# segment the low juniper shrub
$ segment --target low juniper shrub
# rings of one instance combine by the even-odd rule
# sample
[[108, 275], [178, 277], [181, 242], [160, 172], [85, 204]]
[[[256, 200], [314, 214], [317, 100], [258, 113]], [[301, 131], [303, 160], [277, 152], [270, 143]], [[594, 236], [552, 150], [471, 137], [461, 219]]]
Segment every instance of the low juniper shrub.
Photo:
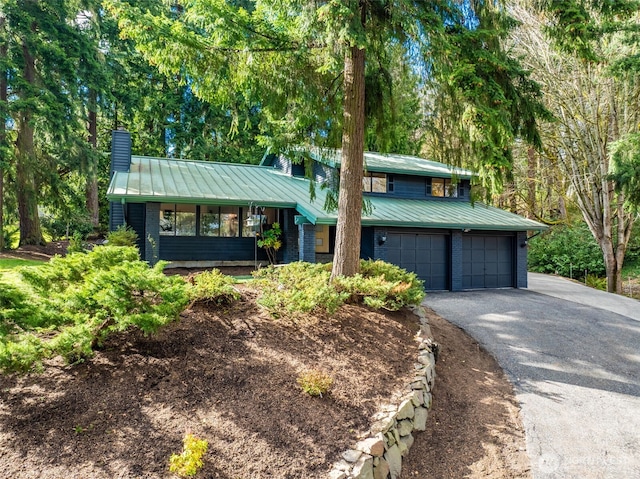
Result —
[[425, 295], [422, 281], [417, 276], [398, 267], [385, 262], [368, 260], [361, 262], [361, 272], [351, 277], [339, 277], [331, 281], [331, 265], [297, 262], [278, 267], [267, 267], [254, 273], [256, 283], [260, 286], [261, 296], [257, 301], [275, 317], [322, 311], [332, 314], [345, 302], [362, 303], [375, 309], [397, 310], [407, 305], [418, 304], [423, 300]]
[[167, 276], [162, 272], [165, 264], [161, 262], [152, 268], [138, 259], [137, 249], [129, 247], [101, 246], [86, 254], [71, 254], [64, 258], [58, 257], [39, 267], [24, 268], [21, 272], [25, 291], [3, 287], [0, 296], [0, 371], [25, 371], [38, 366], [44, 358], [61, 355], [70, 363], [80, 361], [92, 355], [94, 350], [109, 334], [135, 327], [148, 334], [175, 319], [190, 301], [189, 290], [185, 281], [180, 276]]
[[200, 273], [194, 276], [190, 280], [191, 287], [190, 290], [190, 296], [192, 301], [197, 301], [218, 304], [228, 304], [240, 298], [240, 294], [233, 285], [235, 280], [231, 277], [223, 274], [217, 269]]

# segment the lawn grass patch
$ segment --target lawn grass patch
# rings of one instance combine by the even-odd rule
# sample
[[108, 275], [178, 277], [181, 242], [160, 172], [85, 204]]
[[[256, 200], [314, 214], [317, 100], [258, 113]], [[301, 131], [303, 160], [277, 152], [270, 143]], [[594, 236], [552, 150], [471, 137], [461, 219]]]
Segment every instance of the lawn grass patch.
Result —
[[4, 272], [27, 266], [39, 266], [45, 263], [44, 261], [36, 260], [32, 260], [13, 258], [0, 258], [0, 272]]

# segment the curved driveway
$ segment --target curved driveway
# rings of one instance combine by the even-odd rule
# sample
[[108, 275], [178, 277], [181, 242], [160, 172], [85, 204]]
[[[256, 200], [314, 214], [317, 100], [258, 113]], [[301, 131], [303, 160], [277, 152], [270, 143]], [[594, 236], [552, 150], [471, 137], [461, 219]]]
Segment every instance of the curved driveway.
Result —
[[463, 328], [493, 354], [512, 382], [521, 407], [529, 455], [534, 479], [588, 479], [593, 478], [640, 479], [640, 302], [619, 296], [597, 291], [560, 278], [529, 273], [529, 290], [490, 290], [450, 293], [429, 293], [424, 303], [449, 321]]

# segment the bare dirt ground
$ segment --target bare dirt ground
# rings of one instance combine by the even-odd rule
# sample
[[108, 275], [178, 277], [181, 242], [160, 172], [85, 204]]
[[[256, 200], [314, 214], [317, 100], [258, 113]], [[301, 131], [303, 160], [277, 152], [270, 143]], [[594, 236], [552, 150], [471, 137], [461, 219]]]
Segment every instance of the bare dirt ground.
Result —
[[[255, 303], [255, 293], [244, 289], [242, 300], [230, 307], [193, 306], [180, 319], [151, 338], [131, 330], [107, 341], [93, 358], [81, 364], [68, 366], [53, 360], [41, 374], [0, 377], [0, 478], [171, 478], [167, 465], [171, 454], [181, 452], [183, 435], [188, 431], [209, 441], [209, 449], [198, 477], [227, 479], [272, 478], [324, 478], [331, 463], [368, 428], [371, 415], [383, 404], [389, 404], [408, 381], [417, 352], [417, 319], [408, 311], [379, 313], [357, 306], [346, 306], [334, 318], [318, 317], [297, 325], [268, 318]], [[491, 356], [481, 349], [472, 338], [432, 313], [430, 320], [436, 340], [441, 344], [433, 406], [427, 431], [418, 435], [404, 467], [402, 478], [530, 478], [518, 410], [511, 386]], [[310, 367], [327, 371], [335, 380], [331, 394], [320, 399], [307, 396], [297, 387], [296, 376]], [[14, 257], [33, 258], [43, 251], [10, 253]]]
[[402, 478], [462, 478], [523, 479], [531, 477], [529, 460], [526, 453], [524, 430], [519, 417], [519, 407], [511, 384], [493, 357], [465, 332], [428, 310], [428, 318], [433, 334], [440, 346], [432, 405], [426, 431], [418, 435], [407, 460], [403, 465]]

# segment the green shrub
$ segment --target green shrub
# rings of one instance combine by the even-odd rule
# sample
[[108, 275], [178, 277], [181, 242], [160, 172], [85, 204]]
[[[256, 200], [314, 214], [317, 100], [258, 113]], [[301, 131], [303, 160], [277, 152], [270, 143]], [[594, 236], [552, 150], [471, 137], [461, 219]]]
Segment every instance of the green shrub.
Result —
[[180, 454], [171, 454], [169, 468], [170, 472], [174, 473], [181, 477], [188, 477], [195, 476], [200, 468], [203, 466], [203, 457], [206, 453], [208, 448], [208, 441], [199, 439], [192, 434], [186, 434], [183, 440], [183, 452]]
[[276, 317], [285, 314], [308, 313], [314, 311], [325, 311], [332, 315], [346, 301], [359, 302], [376, 309], [382, 308], [396, 310], [406, 305], [420, 303], [424, 298], [423, 284], [414, 273], [409, 273], [399, 267], [380, 261], [361, 261], [361, 273], [350, 277], [339, 277], [332, 283], [330, 279], [331, 274], [330, 265], [298, 262], [278, 267], [269, 267], [255, 272], [254, 276], [261, 287], [261, 296], [258, 301]]
[[[361, 274], [364, 280], [361, 286], [355, 285], [352, 293], [362, 297], [365, 303], [372, 307], [396, 310], [407, 305], [419, 305], [425, 297], [424, 286], [415, 273], [407, 271], [395, 265], [378, 260], [361, 261]], [[380, 306], [373, 306], [375, 301]]]
[[87, 250], [83, 235], [77, 231], [69, 240], [69, 243], [67, 247], [67, 254], [74, 253], [83, 253]]
[[108, 233], [106, 237], [107, 244], [111, 246], [136, 246], [138, 239], [138, 235], [133, 229], [128, 226], [121, 225], [115, 230]]
[[88, 215], [80, 213], [72, 213], [69, 215], [61, 215], [45, 216], [41, 218], [41, 224], [43, 228], [51, 237], [54, 241], [65, 237], [69, 235], [79, 234], [82, 238], [86, 238], [94, 229], [92, 222]]
[[326, 372], [313, 369], [311, 370], [305, 371], [298, 376], [297, 382], [304, 392], [312, 396], [318, 396], [322, 397], [323, 394], [327, 394], [333, 384], [333, 380]]
[[43, 326], [51, 323], [51, 319], [50, 315], [46, 315], [25, 292], [12, 285], [0, 282], [0, 339], [6, 336], [25, 330], [29, 330]]
[[325, 310], [331, 314], [349, 297], [349, 292], [338, 292], [330, 282], [330, 271], [326, 265], [301, 262], [295, 262], [279, 267], [269, 266], [253, 273], [261, 289], [261, 295], [258, 302], [270, 311], [274, 318], [283, 315], [295, 315], [295, 313], [308, 313], [318, 310]]
[[587, 286], [604, 291], [606, 291], [607, 287], [607, 277], [600, 277], [588, 274], [586, 277], [585, 282]]
[[111, 333], [137, 327], [147, 334], [175, 319], [189, 302], [189, 289], [181, 276], [164, 276], [163, 269], [166, 263], [161, 262], [152, 268], [138, 259], [137, 249], [129, 247], [101, 246], [86, 254], [73, 253], [64, 258], [58, 257], [37, 268], [24, 268], [21, 272], [24, 282], [32, 287], [33, 295], [2, 285], [0, 296], [0, 369], [7, 371], [24, 371], [38, 365], [42, 359], [59, 354], [72, 364], [91, 356], [94, 349]]
[[80, 281], [91, 271], [102, 270], [108, 270], [120, 264], [138, 261], [140, 256], [136, 247], [98, 246], [89, 254], [73, 253], [65, 257], [56, 256], [47, 263], [38, 268], [21, 268], [22, 279], [44, 295], [50, 291], [59, 292]]
[[536, 272], [556, 274], [567, 277], [584, 278], [585, 269], [589, 275], [602, 276], [606, 273], [602, 252], [585, 223], [579, 223], [572, 225], [558, 225], [529, 241], [528, 261], [529, 269]]
[[192, 286], [190, 290], [190, 298], [194, 301], [210, 302], [220, 304], [230, 303], [240, 298], [240, 293], [233, 287], [234, 281], [232, 277], [224, 275], [217, 269], [212, 270], [200, 273], [194, 276], [192, 280]]

